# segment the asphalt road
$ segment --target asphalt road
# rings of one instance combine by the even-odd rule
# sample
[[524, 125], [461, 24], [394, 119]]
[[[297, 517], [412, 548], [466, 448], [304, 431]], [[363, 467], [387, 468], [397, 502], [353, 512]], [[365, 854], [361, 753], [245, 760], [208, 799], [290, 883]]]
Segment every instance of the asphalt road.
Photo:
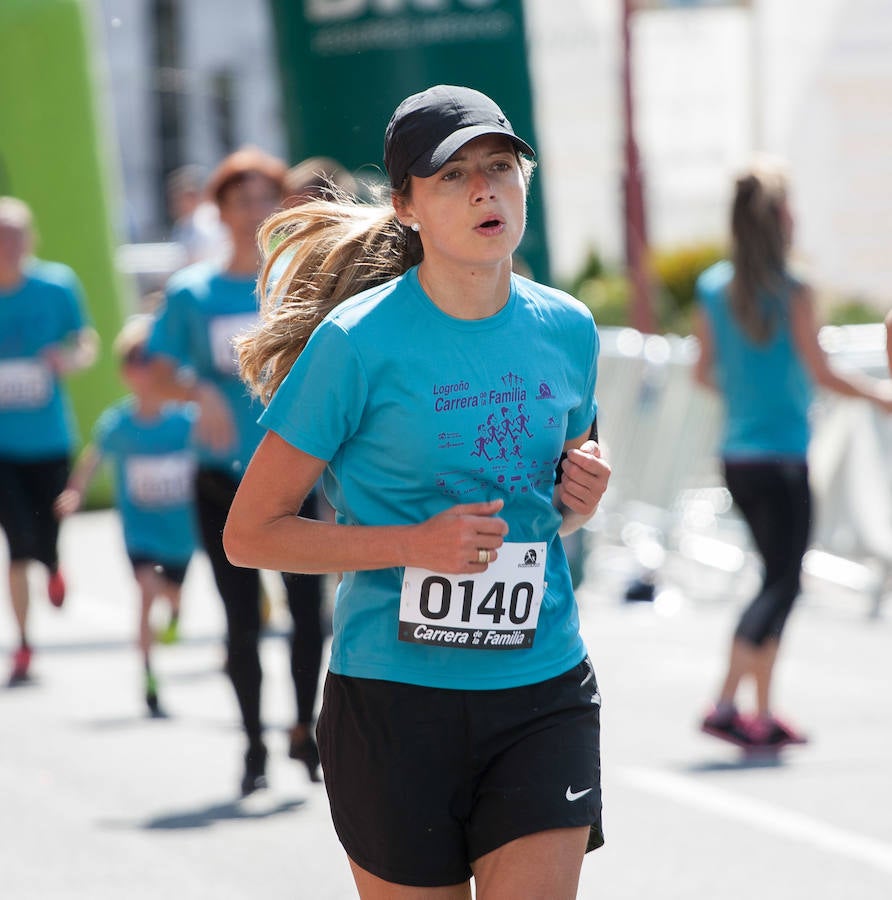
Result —
[[[33, 609], [34, 679], [30, 685], [0, 691], [0, 896], [6, 900], [95, 900], [283, 898], [354, 898], [349, 871], [329, 821], [324, 786], [310, 784], [304, 772], [286, 757], [285, 731], [292, 715], [284, 633], [288, 618], [274, 592], [270, 632], [263, 642], [265, 714], [270, 750], [270, 788], [243, 801], [237, 798], [242, 742], [230, 687], [222, 673], [222, 614], [204, 557], [197, 558], [186, 581], [181, 643], [157, 650], [157, 666], [168, 719], [150, 720], [143, 713], [139, 661], [135, 646], [136, 600], [112, 513], [86, 513], [65, 522], [61, 547], [70, 590], [64, 609], [56, 610], [40, 597], [41, 573], [33, 572], [37, 600]], [[655, 603], [624, 604], [621, 593], [634, 568], [617, 547], [595, 547], [580, 597], [583, 625], [603, 695], [603, 777], [607, 844], [585, 860], [579, 896], [601, 900], [836, 900], [888, 900], [892, 895], [892, 673], [892, 614], [870, 619], [866, 597], [821, 583], [810, 583], [789, 627], [777, 680], [778, 706], [813, 736], [808, 747], [787, 749], [777, 760], [746, 760], [735, 748], [698, 733], [697, 721], [718, 682], [736, 608], [756, 581], [752, 567], [732, 577], [688, 561], [669, 561]], [[12, 650], [12, 626], [4, 587], [0, 599], [0, 655]]]

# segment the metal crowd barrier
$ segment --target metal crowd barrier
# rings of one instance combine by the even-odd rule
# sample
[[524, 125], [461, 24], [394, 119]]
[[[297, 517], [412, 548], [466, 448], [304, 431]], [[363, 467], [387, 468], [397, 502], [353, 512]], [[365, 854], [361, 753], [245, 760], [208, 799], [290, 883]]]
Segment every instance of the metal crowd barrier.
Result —
[[[725, 573], [729, 582], [738, 577], [750, 548], [748, 532], [733, 508], [722, 481], [717, 451], [722, 413], [718, 397], [694, 383], [692, 368], [698, 349], [694, 337], [645, 335], [628, 328], [603, 328], [598, 384], [599, 432], [614, 473], [599, 516], [592, 521], [594, 541], [622, 543], [639, 559], [642, 579], [653, 582], [669, 554]], [[892, 417], [882, 415], [866, 402], [819, 393], [813, 409], [813, 437], [809, 458], [816, 509], [811, 548], [805, 560], [805, 575], [869, 597], [871, 614], [878, 614], [892, 571]], [[825, 327], [820, 340], [836, 367], [888, 377], [883, 325]]]

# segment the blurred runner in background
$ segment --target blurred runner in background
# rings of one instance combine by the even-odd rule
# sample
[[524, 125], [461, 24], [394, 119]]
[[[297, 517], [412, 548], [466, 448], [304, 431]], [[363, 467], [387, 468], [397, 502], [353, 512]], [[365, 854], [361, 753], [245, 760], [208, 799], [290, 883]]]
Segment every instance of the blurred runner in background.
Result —
[[[261, 628], [260, 571], [231, 566], [223, 550], [222, 533], [232, 499], [264, 430], [256, 421], [263, 408], [239, 378], [232, 340], [256, 324], [258, 313], [256, 287], [260, 258], [256, 235], [260, 224], [282, 205], [287, 167], [282, 161], [252, 146], [227, 156], [210, 176], [207, 188], [230, 235], [230, 253], [225, 263], [205, 262], [185, 268], [170, 278], [147, 345], [150, 369], [163, 396], [197, 402], [200, 411], [197, 429], [199, 460], [196, 482], [196, 502], [200, 534], [225, 608], [227, 623], [227, 671], [236, 694], [247, 739], [241, 788], [243, 796], [266, 786], [267, 750], [261, 730], [261, 668], [258, 644]], [[284, 574], [284, 583], [294, 627], [291, 648], [291, 668], [296, 694], [297, 722], [289, 737], [289, 755], [303, 762], [312, 781], [318, 779], [318, 753], [312, 731], [322, 652], [321, 587], [318, 575]]]
[[[764, 157], [736, 180], [731, 215], [732, 255], [703, 272], [697, 283], [699, 356], [694, 375], [701, 384], [719, 391], [726, 409], [721, 451], [727, 487], [747, 523], [764, 568], [761, 589], [742, 614], [733, 637], [727, 671], [716, 702], [702, 722], [702, 731], [748, 748], [775, 749], [807, 741], [804, 735], [775, 715], [771, 688], [782, 632], [798, 594], [803, 556], [808, 546], [812, 516], [812, 498], [808, 478], [809, 412], [814, 384], [841, 395], [868, 399], [885, 412], [892, 412], [892, 383], [833, 369], [820, 344], [812, 289], [793, 272], [788, 262], [794, 223], [789, 200], [789, 181], [783, 164]], [[753, 714], [741, 715], [736, 700], [742, 683], [751, 681], [756, 699]]]
[[28, 629], [29, 594], [28, 565], [33, 559], [43, 564], [48, 572], [48, 595], [53, 606], [62, 607], [67, 587], [58, 560], [58, 522], [52, 509], [55, 498], [65, 486], [77, 437], [73, 416], [63, 377], [93, 365], [99, 340], [89, 321], [80, 282], [69, 266], [31, 258], [34, 235], [31, 210], [23, 201], [12, 197], [0, 197], [0, 524], [9, 544], [9, 590], [20, 642], [13, 658], [9, 682], [15, 684], [28, 679], [32, 651]]
[[163, 596], [169, 603], [168, 623], [159, 636], [164, 643], [173, 643], [177, 638], [182, 584], [197, 541], [194, 517], [194, 473], [196, 465], [193, 435], [197, 411], [192, 404], [170, 402], [158, 394], [153, 380], [148, 376], [148, 357], [144, 349], [151, 325], [151, 317], [144, 315], [128, 319], [113, 345], [129, 395], [103, 411], [94, 428], [93, 441], [84, 448], [66, 487], [54, 504], [59, 518], [80, 510], [87, 487], [104, 458], [114, 462], [116, 501], [123, 528], [125, 546], [141, 596], [138, 641], [144, 667], [144, 697], [151, 716], [163, 716], [151, 654], [155, 637], [150, 618], [155, 599]]

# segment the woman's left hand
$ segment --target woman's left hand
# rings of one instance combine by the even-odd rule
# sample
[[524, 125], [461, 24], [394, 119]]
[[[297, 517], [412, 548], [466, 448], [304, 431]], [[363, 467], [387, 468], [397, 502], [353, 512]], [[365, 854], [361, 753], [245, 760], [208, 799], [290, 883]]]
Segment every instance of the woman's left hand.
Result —
[[556, 486], [557, 498], [562, 506], [573, 512], [587, 517], [593, 515], [607, 487], [611, 471], [610, 465], [602, 458], [598, 443], [593, 440], [587, 440], [578, 448], [569, 449], [562, 465], [562, 477], [560, 483]]

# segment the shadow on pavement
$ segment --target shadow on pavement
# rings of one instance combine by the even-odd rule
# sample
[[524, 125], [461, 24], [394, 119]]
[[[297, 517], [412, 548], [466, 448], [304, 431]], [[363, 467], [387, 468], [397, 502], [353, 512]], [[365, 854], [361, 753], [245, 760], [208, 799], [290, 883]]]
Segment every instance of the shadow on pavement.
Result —
[[[102, 639], [43, 642], [34, 645], [35, 654], [39, 653], [42, 656], [73, 654], [127, 651], [134, 647], [135, 640], [132, 636]], [[191, 634], [181, 638], [170, 647], [198, 647], [212, 645], [222, 645], [223, 638], [217, 633], [208, 633], [204, 634]], [[9, 654], [14, 649], [12, 644], [0, 643], [0, 654]]]
[[136, 827], [142, 830], [151, 831], [198, 829], [208, 828], [219, 822], [234, 821], [260, 820], [291, 812], [305, 805], [306, 800], [300, 799], [281, 800], [269, 806], [257, 806], [252, 800], [248, 805], [242, 799], [213, 804], [196, 809], [163, 813], [139, 823], [106, 820], [100, 824], [107, 828]]
[[750, 769], [778, 768], [785, 765], [785, 761], [781, 755], [777, 753], [769, 754], [742, 754], [738, 757], [733, 759], [713, 760], [705, 760], [685, 766], [682, 769], [689, 774], [729, 771], [740, 771]]

